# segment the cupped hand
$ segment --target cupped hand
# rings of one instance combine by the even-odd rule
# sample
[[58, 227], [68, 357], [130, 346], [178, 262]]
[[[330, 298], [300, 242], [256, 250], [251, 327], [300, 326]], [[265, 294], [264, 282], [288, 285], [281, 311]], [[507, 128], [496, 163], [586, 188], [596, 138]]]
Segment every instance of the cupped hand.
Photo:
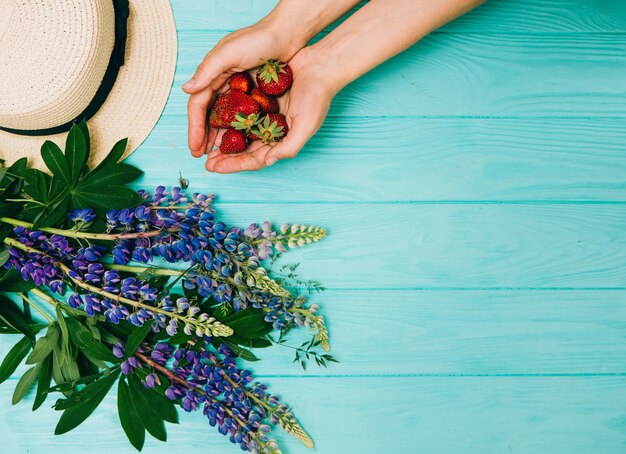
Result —
[[329, 110], [331, 103], [336, 91], [330, 82], [324, 76], [324, 71], [310, 54], [307, 47], [296, 54], [289, 64], [293, 71], [294, 79], [291, 89], [279, 99], [280, 111], [285, 115], [289, 130], [283, 141], [266, 144], [260, 141], [253, 141], [245, 152], [238, 154], [222, 154], [218, 149], [223, 131], [215, 135], [214, 142], [218, 148], [209, 151], [206, 166], [208, 171], [220, 173], [232, 173], [242, 171], [258, 170], [267, 166], [271, 166], [279, 160], [295, 157], [308, 141], [321, 127]]
[[191, 80], [183, 86], [183, 90], [190, 95], [188, 103], [188, 144], [193, 156], [199, 157], [212, 149], [217, 136], [217, 131], [209, 127], [207, 120], [207, 110], [219, 92], [224, 90], [228, 79], [234, 73], [251, 69], [261, 65], [263, 59], [276, 59], [288, 62], [301, 47], [294, 41], [285, 36], [276, 33], [277, 27], [272, 24], [259, 23], [226, 35], [205, 57]]

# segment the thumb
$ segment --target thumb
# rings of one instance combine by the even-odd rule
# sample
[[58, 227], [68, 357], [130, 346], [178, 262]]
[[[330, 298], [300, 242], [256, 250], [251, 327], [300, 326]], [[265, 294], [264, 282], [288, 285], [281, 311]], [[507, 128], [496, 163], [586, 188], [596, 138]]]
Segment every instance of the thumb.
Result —
[[192, 78], [186, 83], [182, 87], [185, 92], [189, 94], [195, 94], [208, 87], [226, 71], [228, 64], [222, 57], [222, 53], [218, 51], [219, 52], [211, 52], [205, 56]]
[[283, 140], [279, 142], [269, 151], [265, 157], [265, 162], [266, 166], [273, 166], [278, 160], [291, 158], [295, 157], [313, 135], [316, 131], [316, 128], [310, 128], [304, 120], [300, 120], [296, 117], [292, 121], [291, 127]]

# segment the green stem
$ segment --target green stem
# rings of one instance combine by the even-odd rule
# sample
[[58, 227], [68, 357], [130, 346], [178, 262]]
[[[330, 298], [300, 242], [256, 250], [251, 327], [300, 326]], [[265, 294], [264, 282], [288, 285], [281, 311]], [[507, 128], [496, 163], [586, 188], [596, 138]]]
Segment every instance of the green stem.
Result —
[[[199, 326], [197, 321], [188, 318], [141, 302], [132, 300], [112, 293], [107, 292], [98, 287], [74, 278], [70, 276], [70, 268], [63, 263], [58, 261], [53, 264], [57, 266], [74, 285], [88, 291], [104, 297], [110, 300], [122, 303], [137, 308], [143, 308], [152, 312], [162, 314], [195, 327]], [[212, 331], [211, 335], [217, 337], [227, 337], [233, 334], [233, 330], [229, 327], [213, 319], [214, 320], [205, 322]], [[42, 251], [36, 249], [25, 245], [12, 238], [8, 237], [4, 239], [4, 243], [12, 247], [28, 252], [45, 255]]]
[[[38, 230], [48, 233], [61, 235], [67, 237], [79, 239], [106, 240], [111, 241], [127, 239], [144, 238], [148, 238], [157, 236], [161, 234], [164, 230], [156, 230], [144, 232], [122, 233], [116, 233], [110, 234], [98, 233], [82, 232], [71, 230], [51, 228], [42, 228]], [[7, 217], [0, 217], [0, 222], [29, 229], [31, 229], [35, 226], [31, 223]], [[175, 232], [179, 229], [167, 229], [168, 232]]]
[[104, 264], [105, 268], [119, 271], [140, 274], [147, 271], [154, 275], [159, 276], [181, 276], [186, 272], [183, 270], [178, 270], [161, 268], [153, 267], [149, 267], [129, 265], [109, 264]]
[[47, 205], [43, 203], [35, 200], [33, 199], [6, 199], [6, 201], [11, 202], [17, 202], [34, 203], [42, 206], [46, 206]]
[[36, 304], [24, 294], [20, 292], [19, 296], [25, 301], [34, 309], [42, 315], [49, 323], [53, 323], [54, 319], [50, 317], [47, 313]]

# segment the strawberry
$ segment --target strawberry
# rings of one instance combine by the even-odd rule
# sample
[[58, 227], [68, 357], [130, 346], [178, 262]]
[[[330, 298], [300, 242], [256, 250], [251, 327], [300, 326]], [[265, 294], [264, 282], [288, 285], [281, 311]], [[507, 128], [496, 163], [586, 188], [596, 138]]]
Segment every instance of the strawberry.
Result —
[[232, 129], [227, 129], [224, 133], [221, 140], [220, 149], [221, 153], [226, 154], [234, 154], [242, 152], [247, 148], [248, 144], [246, 136], [244, 132]]
[[241, 114], [246, 117], [252, 114], [260, 114], [260, 105], [246, 94], [237, 90], [233, 90], [217, 98], [211, 110], [209, 117], [209, 122], [210, 126], [218, 128], [231, 128], [237, 114]]
[[261, 140], [266, 143], [282, 140], [288, 131], [288, 127], [285, 116], [279, 113], [271, 113], [266, 115], [257, 127], [248, 133], [248, 137], [251, 140]]
[[266, 113], [277, 113], [279, 110], [279, 106], [277, 100], [273, 97], [266, 94], [256, 87], [251, 90], [249, 94], [260, 106], [262, 110]]
[[285, 63], [274, 60], [269, 60], [257, 71], [256, 78], [258, 86], [265, 94], [272, 96], [280, 96], [286, 92], [291, 86], [293, 82], [293, 74], [291, 68]]
[[230, 79], [229, 84], [231, 90], [238, 90], [249, 94], [251, 88], [253, 87], [253, 82], [252, 78], [248, 72], [239, 72], [232, 75]]
[[209, 115], [209, 123], [211, 127], [218, 128], [225, 128], [230, 124], [227, 122], [228, 110], [228, 100], [225, 96], [221, 96], [217, 98], [217, 99], [211, 109]]

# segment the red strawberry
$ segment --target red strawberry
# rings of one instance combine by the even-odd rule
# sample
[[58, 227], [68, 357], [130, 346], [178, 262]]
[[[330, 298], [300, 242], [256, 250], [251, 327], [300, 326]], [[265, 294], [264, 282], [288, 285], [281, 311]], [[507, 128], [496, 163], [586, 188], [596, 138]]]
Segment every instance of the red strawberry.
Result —
[[291, 68], [285, 63], [274, 60], [269, 60], [257, 71], [256, 78], [258, 86], [265, 94], [272, 96], [279, 96], [283, 94], [292, 86], [293, 80], [293, 74]]
[[224, 96], [219, 96], [215, 102], [210, 111], [209, 118], [209, 123], [211, 127], [218, 128], [225, 128], [230, 124], [227, 122], [228, 110], [228, 99]]
[[211, 110], [209, 117], [209, 122], [210, 126], [218, 128], [231, 128], [237, 114], [241, 114], [247, 116], [260, 113], [260, 108], [259, 104], [246, 94], [240, 91], [235, 90], [227, 93], [219, 97], [215, 102]]
[[260, 88], [255, 87], [250, 91], [250, 95], [260, 106], [262, 110], [266, 113], [277, 113], [279, 110], [279, 106], [277, 100], [273, 97], [266, 94], [259, 89]]
[[232, 129], [229, 129], [224, 132], [220, 146], [221, 153], [226, 154], [234, 154], [242, 152], [247, 148], [248, 144], [245, 133], [244, 132]]
[[253, 82], [252, 78], [248, 72], [239, 72], [232, 75], [230, 79], [229, 84], [231, 90], [238, 90], [243, 92], [248, 93], [253, 86]]
[[266, 143], [282, 140], [286, 135], [288, 131], [288, 127], [285, 116], [279, 113], [271, 113], [266, 115], [259, 125], [249, 133], [248, 137], [252, 140], [261, 140]]

